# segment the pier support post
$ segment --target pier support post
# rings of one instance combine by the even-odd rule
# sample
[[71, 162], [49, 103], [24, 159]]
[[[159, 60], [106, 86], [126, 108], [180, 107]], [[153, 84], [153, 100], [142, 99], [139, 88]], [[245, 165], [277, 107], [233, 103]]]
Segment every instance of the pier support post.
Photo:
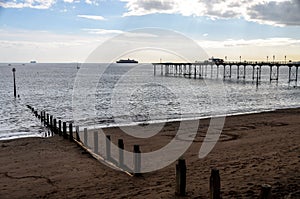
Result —
[[134, 175], [136, 176], [140, 176], [141, 174], [141, 155], [140, 146], [138, 145], [134, 145], [134, 152], [133, 150], [134, 154]]
[[185, 196], [186, 194], [186, 164], [184, 159], [179, 159], [177, 164], [176, 165], [176, 187], [175, 194], [181, 196]]
[[111, 159], [111, 136], [110, 135], [106, 135], [106, 159], [109, 160]]
[[210, 199], [219, 199], [221, 198], [220, 193], [221, 184], [220, 181], [219, 170], [218, 170], [214, 168], [214, 169], [211, 170], [210, 183]]
[[291, 71], [291, 66], [287, 66], [289, 67], [289, 72], [288, 79], [289, 77], [288, 82], [289, 84], [291, 81], [291, 75], [292, 69]]
[[119, 154], [119, 166], [121, 169], [124, 165], [124, 146], [123, 139], [118, 139]]
[[154, 76], [156, 76], [156, 64], [152, 65], [154, 66]]
[[271, 193], [271, 186], [267, 184], [263, 184], [265, 185], [262, 185], [261, 190], [259, 197], [259, 199], [270, 199], [272, 198]]
[[297, 86], [298, 76], [298, 66], [296, 66], [296, 75], [295, 82], [296, 80], [295, 86]]
[[94, 153], [98, 154], [98, 133], [96, 130], [94, 133]]

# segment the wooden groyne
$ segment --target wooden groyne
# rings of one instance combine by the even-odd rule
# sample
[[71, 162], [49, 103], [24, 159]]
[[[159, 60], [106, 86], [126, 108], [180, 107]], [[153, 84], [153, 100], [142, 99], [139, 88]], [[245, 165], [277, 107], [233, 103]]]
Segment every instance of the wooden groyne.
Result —
[[[73, 123], [71, 122], [68, 123], [61, 120], [56, 119], [54, 116], [49, 114], [44, 111], [39, 111], [35, 110], [32, 106], [28, 105], [26, 106], [33, 112], [34, 116], [38, 118], [41, 122], [43, 126], [47, 128], [48, 130], [45, 137], [55, 136], [56, 135], [61, 136], [65, 139], [74, 142], [93, 157], [99, 161], [104, 163], [117, 170], [119, 170], [131, 176], [139, 176], [141, 172], [141, 162], [140, 153], [141, 153], [139, 145], [134, 145], [134, 151], [133, 155], [134, 167], [135, 168], [131, 169], [124, 164], [124, 151], [119, 149], [119, 160], [114, 159], [111, 155], [111, 149], [110, 144], [111, 136], [106, 134], [106, 140], [105, 144], [106, 152], [106, 157], [99, 153], [99, 147], [100, 139], [98, 136], [98, 132], [94, 130], [93, 136], [94, 144], [93, 149], [88, 147], [89, 134], [87, 128], [84, 128], [84, 131], [82, 132], [79, 131], [79, 126], [73, 127]], [[124, 149], [124, 143], [122, 139], [119, 139], [119, 147]], [[83, 134], [83, 139], [82, 141], [79, 134]]]
[[[181, 76], [189, 78], [213, 78], [218, 79], [222, 78], [224, 80], [229, 79], [246, 80], [247, 72], [251, 72], [252, 81], [261, 81], [262, 71], [263, 67], [269, 69], [269, 80], [270, 82], [274, 81], [278, 82], [280, 72], [280, 68], [284, 67], [288, 68], [288, 77], [287, 82], [290, 84], [294, 83], [297, 87], [298, 77], [298, 70], [300, 63], [282, 62], [260, 62], [256, 61], [250, 62], [209, 62], [203, 61], [205, 62], [185, 63], [153, 63], [154, 69], [154, 75], [157, 75], [157, 68], [160, 68], [160, 76]], [[233, 74], [237, 74], [234, 78]]]
[[[38, 111], [28, 104], [27, 107], [31, 110], [35, 117], [39, 119], [43, 125], [50, 131], [52, 136], [60, 136], [66, 140], [66, 141], [70, 141], [75, 143], [84, 150], [89, 153], [92, 157], [101, 162], [103, 162], [111, 167], [123, 172], [127, 174], [132, 177], [138, 177], [142, 175], [141, 160], [141, 151], [139, 145], [133, 145], [133, 162], [134, 168], [130, 170], [124, 163], [124, 143], [123, 139], [118, 139], [118, 146], [119, 150], [118, 159], [113, 159], [111, 152], [111, 142], [112, 137], [110, 135], [106, 135], [105, 145], [106, 151], [105, 157], [98, 153], [99, 145], [99, 140], [100, 138], [97, 131], [92, 132], [88, 132], [86, 127], [83, 132], [79, 132], [79, 126], [74, 127], [72, 122], [67, 123], [61, 120], [57, 120], [54, 116], [44, 111]], [[192, 171], [187, 169], [186, 162], [185, 158], [179, 158], [177, 163], [175, 166], [175, 177], [174, 186], [175, 188], [174, 193], [175, 197], [184, 197], [188, 196], [187, 188], [188, 184], [187, 173]], [[212, 168], [208, 182], [209, 192], [209, 199], [218, 199], [222, 198], [222, 190], [220, 173], [217, 168]], [[272, 187], [267, 184], [262, 184], [258, 199], [268, 199], [272, 198]], [[89, 136], [93, 136], [93, 149], [88, 147], [88, 141]], [[80, 139], [80, 134], [83, 134], [83, 140]]]

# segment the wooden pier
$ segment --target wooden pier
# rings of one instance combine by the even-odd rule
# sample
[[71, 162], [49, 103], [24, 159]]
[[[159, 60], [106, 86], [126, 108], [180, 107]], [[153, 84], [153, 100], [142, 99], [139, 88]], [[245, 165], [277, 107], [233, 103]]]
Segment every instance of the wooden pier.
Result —
[[[213, 62], [203, 61], [205, 62], [185, 63], [153, 63], [154, 69], [154, 75], [157, 75], [157, 67], [160, 67], [160, 72], [161, 76], [181, 76], [189, 78], [200, 78], [198, 79], [206, 78], [217, 79], [222, 78], [223, 80], [236, 78], [238, 80], [246, 80], [246, 76], [249, 71], [252, 81], [261, 81], [262, 73], [262, 68], [268, 68], [269, 72], [269, 80], [270, 82], [274, 81], [278, 82], [281, 67], [285, 67], [288, 68], [288, 77], [287, 81], [289, 84], [294, 83], [297, 87], [298, 77], [298, 70], [300, 63], [284, 62], [260, 62], [256, 61], [250, 62]], [[220, 73], [220, 68], [222, 70]]]

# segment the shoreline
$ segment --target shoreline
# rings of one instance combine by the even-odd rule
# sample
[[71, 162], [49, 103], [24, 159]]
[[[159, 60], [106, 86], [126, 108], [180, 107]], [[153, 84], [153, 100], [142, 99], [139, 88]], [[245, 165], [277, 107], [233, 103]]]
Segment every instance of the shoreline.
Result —
[[252, 114], [266, 113], [271, 112], [283, 110], [295, 109], [299, 109], [300, 105], [298, 105], [293, 107], [275, 108], [271, 109], [267, 109], [256, 111], [240, 112], [232, 113], [225, 115], [220, 114], [220, 115], [203, 116], [191, 117], [173, 119], [157, 120], [146, 121], [136, 122], [121, 124], [117, 124], [97, 125], [84, 125], [80, 126], [80, 131], [83, 131], [84, 128], [91, 129], [98, 129], [102, 128], [104, 129], [108, 128], [125, 127], [132, 127], [146, 124], [157, 124], [173, 122], [189, 121], [196, 120], [204, 120], [213, 118], [224, 117], [240, 116]]
[[[272, 192], [275, 198], [282, 198], [298, 194], [300, 189], [300, 165], [299, 160], [300, 156], [299, 135], [300, 108], [292, 108], [260, 113], [231, 116], [226, 117], [225, 125], [220, 138], [213, 150], [203, 159], [198, 159], [198, 153], [208, 126], [209, 119], [200, 120], [198, 132], [192, 144], [183, 156], [187, 163], [187, 198], [207, 198], [210, 169], [215, 167], [220, 170], [221, 184], [221, 193], [223, 198], [257, 198], [262, 184], [266, 183], [272, 185]], [[175, 163], [159, 170], [144, 174], [140, 178], [128, 176], [121, 172], [109, 168], [92, 158], [75, 144], [58, 136], [48, 138], [29, 138], [0, 141], [0, 177], [0, 198], [36, 198], [40, 197], [51, 198], [151, 198], [155, 197], [166, 198], [174, 198], [175, 184]], [[142, 152], [157, 150], [174, 138], [179, 122], [168, 122], [160, 133], [148, 139], [135, 139], [121, 132], [121, 129], [116, 127], [103, 129], [106, 134], [112, 135], [112, 142], [116, 143], [118, 138], [124, 138], [125, 149], [131, 152], [133, 144], [140, 144]]]

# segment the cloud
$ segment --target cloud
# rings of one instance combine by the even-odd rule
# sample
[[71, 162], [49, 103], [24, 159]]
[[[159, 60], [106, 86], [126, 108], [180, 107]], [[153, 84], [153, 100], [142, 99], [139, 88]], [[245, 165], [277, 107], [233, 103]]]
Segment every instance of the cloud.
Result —
[[11, 1], [5, 1], [1, 0], [0, 3], [0, 7], [7, 8], [26, 8], [43, 9], [48, 9], [53, 5], [54, 5], [56, 1], [54, 0], [27, 0], [15, 1], [17, 0]]
[[187, 0], [189, 1], [175, 0], [172, 1], [168, 0], [120, 0], [126, 3], [126, 8], [129, 10], [123, 16], [137, 16], [157, 13], [180, 14], [184, 16], [205, 16], [213, 19], [226, 18], [224, 19], [237, 18], [243, 18], [249, 21], [253, 21], [262, 24], [266, 24], [278, 26], [291, 25], [300, 25], [300, 15], [298, 14], [300, 11], [300, 1], [298, 0], [243, 0], [239, 1], [233, 0]]
[[198, 40], [197, 42], [201, 47], [206, 48], [222, 48], [243, 47], [248, 47], [252, 46], [259, 47], [296, 47], [294, 46], [300, 47], [300, 41], [299, 39], [295, 39], [282, 37], [274, 37], [276, 38], [258, 39], [254, 39], [248, 40], [242, 39], [236, 40], [230, 39], [222, 41], [206, 40]]
[[[55, 3], [56, 5], [57, 0], [7, 0], [9, 1], [4, 0], [0, 0], [0, 7], [7, 8], [15, 8], [19, 9], [23, 8], [42, 9], [47, 9], [51, 8]], [[84, 3], [98, 6], [100, 0], [82, 0]], [[81, 1], [79, 0], [63, 0], [64, 3], [70, 3], [68, 4], [74, 3], [78, 3]]]
[[77, 17], [82, 18], [88, 19], [97, 20], [101, 21], [106, 20], [103, 16], [93, 15], [77, 15]]
[[99, 29], [82, 29], [85, 31], [91, 34], [98, 34], [102, 35], [107, 34], [120, 34], [124, 32], [120, 30], [115, 30]]
[[300, 1], [298, 0], [292, 0], [294, 1], [274, 2], [270, 2], [263, 4], [259, 4], [252, 6], [248, 13], [249, 20], [257, 22], [266, 24], [283, 26], [286, 25], [292, 25], [290, 26], [296, 25], [300, 26]]

